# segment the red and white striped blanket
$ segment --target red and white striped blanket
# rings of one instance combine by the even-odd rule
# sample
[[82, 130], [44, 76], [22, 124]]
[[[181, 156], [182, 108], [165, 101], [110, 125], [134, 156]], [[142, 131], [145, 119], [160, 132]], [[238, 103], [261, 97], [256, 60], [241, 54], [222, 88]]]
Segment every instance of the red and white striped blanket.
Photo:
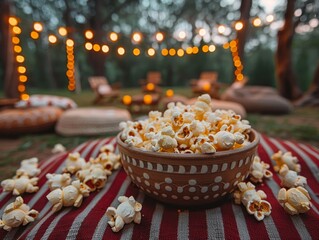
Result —
[[[32, 194], [24, 194], [23, 198], [30, 207], [40, 212], [37, 220], [23, 227], [11, 230], [10, 233], [0, 228], [0, 239], [124, 239], [251, 239], [319, 239], [319, 150], [309, 145], [295, 142], [276, 139], [262, 135], [258, 151], [259, 155], [263, 161], [272, 165], [271, 155], [279, 150], [290, 151], [299, 159], [302, 170], [300, 174], [306, 177], [308, 182], [307, 189], [311, 195], [313, 207], [305, 214], [291, 216], [284, 211], [277, 201], [277, 194], [280, 188], [280, 177], [271, 169], [275, 176], [256, 188], [266, 192], [268, 200], [272, 206], [272, 214], [259, 223], [253, 216], [248, 214], [242, 205], [235, 205], [233, 200], [229, 199], [217, 206], [209, 208], [182, 210], [160, 203], [145, 195], [136, 187], [131, 182], [122, 168], [112, 174], [104, 188], [98, 192], [91, 193], [89, 197], [85, 198], [80, 208], [66, 208], [56, 213], [52, 213], [51, 205], [45, 197], [49, 192], [46, 182], [46, 173], [61, 173], [67, 153], [52, 156], [49, 160], [40, 163], [41, 173], [39, 177], [39, 192]], [[108, 206], [116, 206], [120, 203], [116, 200], [120, 195], [133, 196], [143, 204], [141, 224], [127, 224], [119, 233], [113, 233], [107, 223], [105, 212]], [[72, 151], [79, 151], [86, 160], [97, 155], [101, 146], [110, 142], [115, 143], [115, 138], [108, 138], [83, 143]], [[0, 214], [2, 215], [5, 206], [16, 198], [10, 193], [0, 192]]]

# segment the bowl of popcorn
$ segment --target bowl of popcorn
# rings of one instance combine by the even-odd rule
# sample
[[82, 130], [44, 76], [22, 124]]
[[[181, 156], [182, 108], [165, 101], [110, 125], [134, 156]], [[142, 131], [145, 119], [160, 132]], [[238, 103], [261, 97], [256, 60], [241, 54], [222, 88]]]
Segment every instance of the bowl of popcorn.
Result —
[[211, 98], [207, 93], [198, 97], [194, 105], [184, 105], [180, 103], [169, 103], [165, 112], [153, 111], [149, 112], [148, 118], [144, 120], [124, 122], [120, 123], [121, 132], [117, 135], [117, 143], [124, 169], [133, 182], [146, 194], [162, 202], [182, 206], [194, 206], [213, 203], [221, 200], [234, 190], [239, 182], [243, 181], [248, 176], [250, 167], [257, 150], [259, 139], [258, 133], [252, 129], [247, 120], [242, 120], [240, 116], [229, 110], [220, 110], [212, 111], [211, 104]]

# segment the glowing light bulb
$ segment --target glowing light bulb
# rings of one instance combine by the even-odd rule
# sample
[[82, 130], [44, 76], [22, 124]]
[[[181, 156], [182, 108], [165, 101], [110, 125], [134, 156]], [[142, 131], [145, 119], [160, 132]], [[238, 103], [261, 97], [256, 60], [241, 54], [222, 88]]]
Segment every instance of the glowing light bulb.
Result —
[[164, 36], [163, 33], [159, 32], [157, 32], [155, 36], [156, 40], [159, 42], [163, 41], [164, 40]]
[[86, 32], [85, 30], [85, 37], [88, 39], [93, 39], [93, 35], [94, 36], [92, 31], [91, 30], [87, 30]]
[[147, 52], [149, 56], [154, 56], [155, 54], [155, 49], [153, 48], [149, 48]]
[[161, 50], [161, 52], [163, 56], [167, 56], [169, 53], [168, 49], [165, 48]]
[[41, 32], [43, 29], [43, 27], [41, 23], [39, 22], [35, 22], [33, 26], [34, 30], [38, 32]]
[[86, 42], [85, 45], [85, 49], [88, 50], [92, 50], [93, 47], [92, 43], [88, 42]]
[[101, 50], [103, 50], [101, 51], [105, 53], [109, 52], [109, 47], [106, 45], [102, 45]]
[[258, 17], [253, 20], [253, 24], [256, 28], [257, 27], [261, 26], [261, 22], [262, 24], [260, 17], [259, 19]]
[[71, 39], [67, 39], [66, 41], [66, 45], [69, 47], [73, 47], [74, 45], [74, 41]]
[[54, 35], [49, 35], [48, 37], [48, 41], [53, 44], [57, 42], [57, 37]]
[[226, 29], [224, 25], [220, 25], [219, 27], [218, 25], [217, 31], [218, 29], [218, 33], [223, 34], [224, 33]]
[[133, 41], [137, 43], [141, 42], [142, 38], [142, 35], [140, 33], [136, 32], [137, 33], [134, 33], [132, 37]]
[[109, 38], [110, 36], [110, 40], [114, 42], [118, 40], [118, 34], [114, 32], [111, 32]]
[[206, 29], [202, 28], [200, 29], [199, 30], [199, 34], [202, 38], [206, 33]]
[[123, 47], [119, 47], [117, 50], [118, 54], [120, 55], [124, 55], [125, 53], [125, 49]]
[[35, 31], [32, 31], [30, 34], [31, 38], [35, 40], [39, 38], [39, 33]]
[[59, 27], [58, 32], [61, 36], [66, 36], [67, 34], [67, 29], [64, 27]]
[[11, 26], [16, 26], [18, 23], [18, 19], [14, 17], [9, 17], [8, 21]]
[[138, 48], [134, 48], [133, 51], [133, 55], [138, 56], [140, 55], [140, 50]]
[[242, 30], [244, 25], [243, 24], [241, 21], [237, 21], [235, 24], [235, 29], [238, 31]]
[[129, 95], [124, 95], [122, 99], [122, 102], [126, 105], [130, 105], [132, 102], [132, 97]]

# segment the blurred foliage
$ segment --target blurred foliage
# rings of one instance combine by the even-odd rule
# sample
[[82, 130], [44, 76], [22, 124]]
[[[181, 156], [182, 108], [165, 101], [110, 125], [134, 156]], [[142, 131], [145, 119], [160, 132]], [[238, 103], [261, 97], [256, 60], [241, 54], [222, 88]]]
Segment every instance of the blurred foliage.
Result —
[[[164, 57], [159, 54], [153, 57], [149, 57], [144, 54], [136, 57], [129, 53], [135, 47], [127, 36], [137, 29], [147, 36], [139, 46], [144, 51], [150, 46], [157, 47], [186, 47], [185, 43], [201, 46], [206, 43], [194, 34], [199, 27], [209, 27], [221, 24], [231, 25], [239, 16], [240, 1], [219, 1], [213, 2], [204, 0], [190, 1], [155, 0], [151, 1], [143, 0], [121, 0], [117, 1], [107, 0], [103, 1], [99, 0], [57, 0], [53, 1], [13, 0], [14, 10], [21, 20], [20, 24], [22, 29], [21, 40], [29, 78], [27, 89], [33, 88], [44, 89], [66, 89], [68, 82], [66, 75], [66, 60], [65, 45], [61, 38], [57, 44], [49, 45], [47, 41], [48, 34], [52, 33], [57, 34], [57, 28], [69, 23], [68, 28], [76, 42], [75, 55], [77, 67], [79, 71], [81, 84], [83, 89], [89, 89], [87, 78], [94, 73], [88, 57], [88, 52], [84, 48], [83, 32], [97, 21], [101, 23], [101, 30], [105, 35], [111, 31], [121, 32], [119, 42], [115, 44], [106, 41], [110, 46], [110, 51], [106, 56], [105, 67], [105, 75], [111, 83], [119, 83], [124, 87], [137, 87], [148, 71], [156, 70], [162, 72], [163, 86], [188, 86], [191, 79], [197, 78], [202, 71], [212, 70], [219, 73], [219, 82], [229, 84], [233, 81], [233, 64], [230, 51], [222, 48], [221, 44], [216, 44], [216, 51], [212, 53], [202, 53], [180, 57]], [[276, 31], [270, 29], [268, 24], [259, 28], [250, 28], [250, 36], [247, 42], [244, 72], [249, 79], [249, 84], [275, 86], [275, 70], [274, 55], [276, 43]], [[302, 89], [306, 90], [312, 80], [312, 76], [319, 56], [318, 28], [306, 34], [294, 36], [293, 55], [294, 68]], [[40, 21], [45, 24], [45, 30], [39, 40], [32, 40], [29, 35], [34, 21]], [[178, 28], [187, 30], [194, 33], [191, 37], [182, 42], [172, 37]], [[254, 1], [250, 15], [265, 17], [265, 13], [257, 1]], [[162, 44], [154, 43], [152, 36], [156, 30], [161, 30], [167, 37]], [[125, 47], [127, 54], [121, 57], [116, 54], [116, 47], [121, 45]], [[0, 85], [3, 86], [3, 70], [0, 63]], [[278, 8], [277, 17], [279, 21], [285, 9]], [[235, 32], [231, 32], [227, 38], [229, 40], [235, 38]], [[313, 16], [308, 14], [308, 20]], [[212, 31], [213, 35], [218, 33]]]

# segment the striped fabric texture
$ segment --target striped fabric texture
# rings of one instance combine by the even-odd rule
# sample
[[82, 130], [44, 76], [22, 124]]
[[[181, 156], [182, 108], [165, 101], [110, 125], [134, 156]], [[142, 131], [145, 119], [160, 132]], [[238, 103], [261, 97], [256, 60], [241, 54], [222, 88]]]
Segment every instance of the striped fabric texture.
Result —
[[[23, 198], [30, 207], [40, 212], [37, 220], [23, 227], [11, 230], [10, 233], [0, 228], [0, 239], [132, 239], [232, 239], [319, 239], [319, 150], [312, 146], [295, 142], [276, 139], [261, 135], [261, 141], [258, 149], [258, 153], [262, 160], [272, 166], [274, 163], [270, 156], [279, 150], [284, 152], [289, 151], [299, 159], [302, 169], [300, 174], [306, 177], [308, 182], [307, 188], [312, 199], [312, 209], [306, 213], [293, 216], [287, 214], [277, 201], [277, 195], [280, 188], [280, 176], [271, 169], [274, 174], [273, 178], [264, 181], [264, 183], [256, 186], [267, 194], [267, 200], [272, 204], [272, 214], [259, 223], [253, 216], [248, 214], [243, 206], [234, 204], [233, 200], [229, 198], [218, 205], [192, 209], [180, 209], [160, 203], [145, 195], [134, 186], [122, 168], [111, 175], [105, 187], [97, 192], [91, 193], [89, 197], [85, 198], [80, 208], [64, 208], [56, 213], [52, 213], [51, 205], [45, 197], [49, 192], [45, 177], [46, 173], [61, 173], [67, 153], [55, 155], [46, 161], [40, 162], [41, 173], [39, 177], [39, 192], [32, 194], [24, 194]], [[119, 233], [114, 233], [108, 225], [105, 213], [107, 207], [112, 206], [117, 207], [119, 203], [117, 199], [120, 195], [133, 196], [143, 205], [141, 224], [127, 224]], [[84, 143], [72, 151], [79, 151], [86, 160], [97, 155], [101, 146], [107, 143], [115, 143], [115, 138], [107, 138]], [[14, 201], [15, 197], [1, 190], [0, 197], [0, 212], [1, 216], [6, 205]]]

